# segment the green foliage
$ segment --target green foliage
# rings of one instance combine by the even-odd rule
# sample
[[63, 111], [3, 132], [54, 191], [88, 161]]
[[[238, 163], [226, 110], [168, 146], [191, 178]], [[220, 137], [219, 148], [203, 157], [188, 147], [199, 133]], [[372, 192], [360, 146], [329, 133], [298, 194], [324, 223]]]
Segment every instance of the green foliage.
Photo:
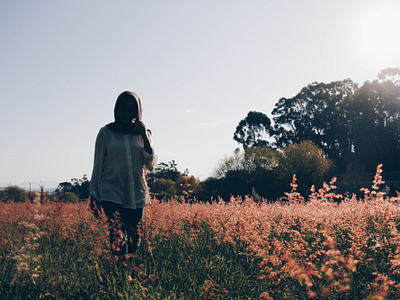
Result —
[[255, 195], [258, 200], [261, 197], [273, 201], [278, 199], [286, 192], [290, 191], [290, 183], [294, 174], [296, 174], [300, 185], [299, 190], [304, 193], [308, 192], [312, 183], [321, 186], [323, 182], [331, 179], [330, 176], [333, 169], [333, 164], [316, 145], [309, 141], [305, 141], [298, 144], [294, 144], [280, 151], [275, 150], [269, 146], [260, 146], [247, 148], [243, 151], [236, 149], [233, 155], [222, 160], [215, 171], [215, 179], [210, 178], [202, 183], [204, 196], [222, 197], [227, 202], [231, 196], [238, 196]]
[[[210, 199], [210, 197], [221, 197], [227, 202], [231, 196], [242, 196], [256, 194], [273, 201], [283, 193], [284, 187], [278, 182], [277, 171], [279, 169], [280, 153], [269, 146], [256, 146], [254, 147], [249, 147], [242, 151], [238, 147], [231, 156], [228, 156], [221, 160], [214, 172], [214, 178], [209, 178], [202, 183], [202, 190], [200, 199]], [[290, 181], [286, 183], [288, 188]]]
[[347, 80], [332, 82], [327, 84], [314, 82], [305, 87], [295, 96], [291, 98], [280, 98], [272, 112], [274, 124], [274, 129], [272, 133], [276, 147], [283, 148], [295, 143], [299, 143], [304, 140], [308, 140], [312, 141], [325, 152], [330, 154], [331, 146], [335, 152], [335, 143], [343, 143], [341, 127], [343, 116], [341, 106], [353, 96], [358, 87], [355, 83], [348, 79]]
[[178, 194], [178, 195], [182, 195], [187, 198], [191, 198], [196, 197], [200, 188], [200, 183], [198, 179], [197, 179], [193, 176], [182, 176], [177, 179], [176, 183]]
[[[234, 134], [234, 138], [245, 150], [253, 148], [257, 145], [271, 145], [282, 153], [292, 145], [300, 144], [305, 141], [309, 141], [316, 145], [333, 164], [336, 173], [351, 179], [342, 183], [342, 188], [349, 192], [356, 192], [363, 183], [362, 173], [356, 174], [357, 170], [363, 173], [372, 173], [376, 165], [383, 164], [386, 172], [400, 172], [400, 68], [388, 68], [381, 71], [378, 76], [379, 80], [367, 81], [360, 87], [350, 79], [328, 83], [315, 82], [308, 85], [292, 98], [282, 98], [276, 103], [272, 113], [272, 124], [267, 116], [260, 112], [251, 111], [245, 119], [240, 121]], [[253, 179], [246, 179], [241, 161], [240, 152], [220, 163], [215, 174], [218, 179], [227, 178], [228, 172], [236, 178], [236, 182], [242, 185], [242, 190], [248, 193], [250, 188], [254, 186]], [[304, 163], [296, 167], [293, 160], [285, 164], [281, 159], [280, 164], [286, 168], [278, 172], [280, 179], [288, 180], [289, 175], [284, 173], [295, 172]], [[302, 174], [297, 174], [297, 180], [316, 183], [322, 182], [312, 174], [310, 178], [302, 178]], [[286, 155], [284, 161], [292, 158]], [[301, 188], [306, 188], [310, 184], [306, 184]], [[255, 162], [256, 166], [263, 163]], [[250, 173], [253, 178], [255, 173]], [[259, 189], [255, 188], [258, 194]]]
[[385, 167], [386, 172], [400, 171], [400, 86], [390, 81], [386, 81], [380, 82], [376, 80], [372, 82], [365, 82], [363, 86], [359, 89], [351, 101], [347, 103], [346, 109], [349, 113], [349, 125], [348, 138], [352, 148], [345, 165], [351, 162], [356, 162], [361, 165], [369, 172], [373, 171], [375, 166], [382, 163]]
[[224, 178], [208, 177], [200, 183], [200, 188], [198, 196], [198, 199], [204, 202], [209, 202], [213, 200], [216, 200], [220, 198], [225, 199], [223, 200], [228, 201], [231, 194], [229, 191], [227, 186], [226, 186]]
[[281, 157], [281, 153], [269, 146], [255, 146], [257, 147], [252, 147], [245, 150], [243, 160], [244, 166], [243, 164], [244, 169], [250, 172], [256, 172], [260, 170], [273, 170], [278, 167]]
[[29, 199], [28, 198], [28, 193], [22, 188], [18, 186], [12, 185], [4, 188], [0, 190], [0, 197], [1, 201], [5, 202], [6, 201], [20, 202], [24, 202]]
[[214, 172], [214, 176], [217, 178], [221, 178], [225, 177], [228, 172], [235, 171], [243, 169], [243, 152], [239, 149], [241, 148], [236, 148], [231, 156], [227, 156], [220, 161], [218, 166], [215, 168]]
[[90, 182], [85, 174], [84, 174], [82, 178], [82, 179], [73, 178], [72, 177], [71, 182], [64, 182], [60, 183], [55, 191], [57, 193], [65, 193], [70, 192], [75, 194], [78, 198], [79, 199], [88, 199], [89, 195], [89, 188]]
[[161, 178], [154, 182], [151, 187], [151, 192], [157, 196], [157, 198], [161, 199], [166, 198], [166, 199], [171, 198], [175, 196], [182, 196], [185, 198], [191, 197], [195, 197], [199, 192], [200, 186], [200, 182], [193, 176], [187, 177], [189, 176], [181, 176], [174, 182], [174, 180]]
[[272, 170], [278, 166], [279, 161], [280, 153], [269, 146], [254, 146], [256, 147], [246, 148], [243, 152], [238, 148], [234, 150], [234, 153], [230, 156], [228, 156], [221, 160], [218, 166], [214, 171], [215, 177], [220, 178], [225, 177], [227, 173], [234, 171], [244, 171], [249, 174], [261, 170]]
[[31, 202], [32, 201], [38, 196], [36, 192], [28, 192], [27, 196], [28, 194], [28, 198]]
[[329, 158], [333, 160], [339, 172], [344, 173], [350, 163], [355, 162], [369, 172], [373, 172], [375, 166], [381, 163], [385, 165], [388, 172], [400, 170], [400, 89], [399, 81], [400, 69], [384, 69], [379, 75], [380, 81], [376, 80], [372, 82], [367, 81], [360, 87], [349, 79], [328, 83], [313, 83], [304, 88], [294, 98], [281, 98], [272, 112], [274, 124], [272, 136], [275, 140], [275, 146], [280, 148], [306, 140], [314, 142]]
[[283, 150], [283, 154], [280, 159], [279, 166], [279, 176], [281, 180], [289, 183], [295, 173], [298, 180], [297, 183], [299, 187], [298, 189], [300, 193], [305, 194], [309, 192], [312, 185], [321, 186], [323, 182], [328, 180], [331, 173], [333, 165], [332, 161], [326, 158], [322, 150], [321, 150], [313, 143], [309, 141], [304, 141], [298, 144], [294, 144], [289, 146]]
[[64, 192], [66, 193], [61, 193], [59, 196], [59, 200], [66, 203], [78, 203], [79, 199], [77, 195], [75, 193], [71, 192]]
[[165, 198], [167, 199], [176, 196], [187, 198], [189, 196], [195, 196], [198, 194], [200, 187], [200, 182], [193, 176], [188, 176], [189, 171], [186, 169], [183, 173], [178, 170], [176, 162], [173, 159], [171, 162], [165, 163], [163, 162], [158, 164], [154, 170], [148, 174], [148, 183], [150, 190], [157, 198], [161, 199]]
[[173, 180], [169, 179], [160, 178], [152, 184], [151, 188], [151, 192], [158, 195], [161, 199], [165, 197], [168, 198], [175, 196], [177, 193], [177, 188], [175, 183]]
[[188, 176], [188, 170], [186, 169], [183, 173], [178, 170], [177, 167], [177, 163], [173, 160], [171, 161], [166, 163], [162, 162], [158, 164], [157, 165], [154, 169], [154, 170], [148, 173], [148, 180], [149, 186], [153, 186], [151, 185], [156, 181], [161, 178], [166, 180], [169, 179], [175, 182], [179, 177], [184, 176]]
[[360, 190], [360, 186], [368, 186], [370, 183], [370, 173], [367, 173], [363, 165], [356, 162], [351, 162], [347, 167], [339, 185], [339, 189], [348, 192], [359, 195], [361, 194]]
[[246, 149], [246, 148], [256, 146], [264, 145], [268, 145], [266, 138], [269, 134], [271, 122], [269, 118], [264, 113], [254, 111], [250, 111], [245, 119], [241, 120], [236, 128], [233, 138]]
[[389, 81], [397, 85], [399, 85], [400, 83], [400, 68], [387, 68], [382, 70], [381, 70], [379, 74], [378, 73], [378, 78], [383, 81]]

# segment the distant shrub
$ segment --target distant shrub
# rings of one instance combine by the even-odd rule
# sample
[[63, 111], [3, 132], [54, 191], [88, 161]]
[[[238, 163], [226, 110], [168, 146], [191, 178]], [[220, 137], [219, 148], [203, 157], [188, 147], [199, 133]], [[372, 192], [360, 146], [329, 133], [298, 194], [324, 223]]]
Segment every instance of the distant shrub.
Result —
[[59, 197], [59, 200], [63, 202], [70, 203], [78, 203], [79, 199], [77, 195], [75, 193], [71, 192], [64, 192], [66, 193], [62, 193]]
[[175, 182], [173, 181], [174, 180], [161, 178], [154, 182], [152, 186], [151, 191], [156, 194], [159, 195], [160, 199], [165, 198], [172, 197], [177, 194], [177, 190]]
[[23, 188], [13, 185], [4, 188], [0, 190], [0, 198], [2, 202], [10, 201], [17, 202], [25, 202], [28, 198], [28, 194]]
[[29, 200], [32, 201], [36, 198], [41, 196], [37, 193], [35, 192], [28, 192], [27, 195]]

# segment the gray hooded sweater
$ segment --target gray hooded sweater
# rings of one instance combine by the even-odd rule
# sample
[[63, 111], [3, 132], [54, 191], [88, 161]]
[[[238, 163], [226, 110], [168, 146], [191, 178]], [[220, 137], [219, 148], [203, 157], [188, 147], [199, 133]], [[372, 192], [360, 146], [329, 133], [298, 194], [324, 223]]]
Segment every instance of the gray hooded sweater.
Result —
[[[121, 130], [118, 125], [117, 114], [114, 113], [116, 121], [101, 128], [96, 139], [93, 170], [89, 189], [90, 195], [100, 201], [108, 201], [120, 204], [124, 207], [132, 209], [143, 207], [150, 204], [150, 199], [147, 185], [145, 180], [146, 170], [151, 170], [156, 162], [155, 155], [147, 153], [144, 149], [144, 142], [142, 136], [134, 132], [128, 132]], [[137, 102], [138, 108], [138, 119], [140, 120], [142, 110], [140, 100], [136, 94], [132, 93]], [[150, 142], [150, 133], [146, 132]], [[118, 100], [117, 100], [115, 112], [117, 110]]]

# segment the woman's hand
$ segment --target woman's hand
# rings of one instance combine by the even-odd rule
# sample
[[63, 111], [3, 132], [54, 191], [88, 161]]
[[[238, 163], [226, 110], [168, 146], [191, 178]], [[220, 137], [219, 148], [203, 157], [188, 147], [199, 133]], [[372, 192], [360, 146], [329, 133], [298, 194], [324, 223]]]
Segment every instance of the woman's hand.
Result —
[[134, 124], [136, 128], [139, 132], [143, 138], [144, 139], [146, 135], [146, 131], [147, 131], [145, 124], [141, 121], [134, 121], [136, 122]]
[[100, 206], [100, 202], [92, 195], [90, 195], [89, 200], [89, 207], [91, 211], [94, 215], [96, 217], [100, 216], [99, 215]]

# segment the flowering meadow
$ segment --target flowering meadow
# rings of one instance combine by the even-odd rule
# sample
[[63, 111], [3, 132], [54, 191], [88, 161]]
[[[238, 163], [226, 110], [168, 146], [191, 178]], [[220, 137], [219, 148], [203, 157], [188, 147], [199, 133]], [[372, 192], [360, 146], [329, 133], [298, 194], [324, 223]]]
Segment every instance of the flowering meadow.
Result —
[[313, 188], [306, 200], [296, 192], [296, 178], [292, 184], [293, 191], [278, 203], [256, 203], [250, 198], [232, 198], [229, 202], [217, 201], [202, 204], [194, 200], [176, 198], [165, 201], [153, 200], [153, 204], [146, 208], [144, 221], [141, 227], [141, 244], [127, 266], [112, 255], [105, 216], [95, 217], [88, 209], [88, 203], [72, 204], [52, 202], [0, 203], [0, 299], [311, 299], [400, 299], [400, 198], [387, 196], [377, 188], [382, 184], [381, 171], [379, 166], [371, 190], [363, 189], [364, 195], [362, 199], [335, 194], [334, 181], [318, 190]]

